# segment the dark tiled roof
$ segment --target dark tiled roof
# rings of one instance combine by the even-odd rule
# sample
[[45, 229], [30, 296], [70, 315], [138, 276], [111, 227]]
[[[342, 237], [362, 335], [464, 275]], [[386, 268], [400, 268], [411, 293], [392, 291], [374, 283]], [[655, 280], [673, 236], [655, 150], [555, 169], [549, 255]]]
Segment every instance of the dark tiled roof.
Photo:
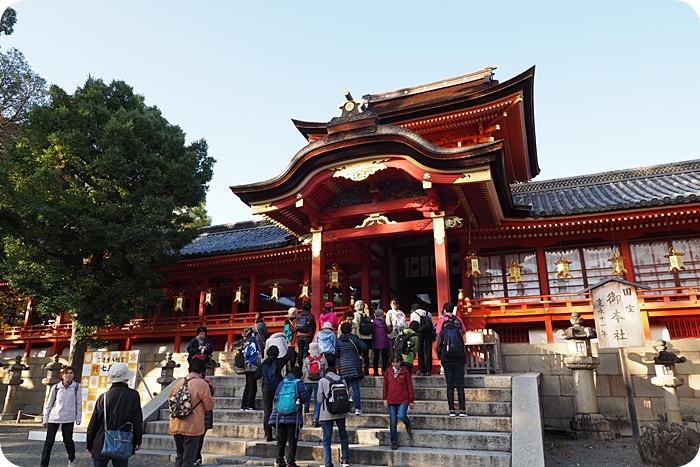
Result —
[[517, 184], [511, 185], [515, 205], [531, 206], [532, 217], [543, 217], [600, 212], [649, 206], [669, 205], [683, 203], [694, 202], [700, 199], [700, 160], [695, 160], [583, 176]]
[[181, 250], [181, 257], [210, 256], [225, 254], [231, 254], [271, 249], [285, 246], [294, 242], [294, 236], [266, 219], [258, 221], [248, 221], [207, 227], [201, 229], [198, 237]]

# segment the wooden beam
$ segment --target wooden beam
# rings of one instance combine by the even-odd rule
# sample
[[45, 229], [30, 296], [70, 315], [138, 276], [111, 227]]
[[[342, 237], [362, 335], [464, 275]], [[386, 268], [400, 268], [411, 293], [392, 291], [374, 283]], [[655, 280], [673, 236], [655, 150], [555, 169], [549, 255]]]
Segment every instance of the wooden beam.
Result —
[[428, 210], [437, 211], [439, 206], [435, 198], [430, 196], [414, 197], [380, 202], [373, 204], [366, 204], [337, 208], [323, 210], [322, 213], [333, 219], [341, 219], [351, 217], [364, 216], [371, 212], [374, 213], [384, 214], [394, 212], [399, 212], [407, 210]]
[[420, 220], [401, 222], [386, 224], [374, 224], [359, 228], [344, 229], [323, 231], [323, 242], [337, 242], [341, 241], [386, 235], [393, 235], [426, 232], [431, 232], [433, 228], [433, 223], [431, 219], [420, 219]]

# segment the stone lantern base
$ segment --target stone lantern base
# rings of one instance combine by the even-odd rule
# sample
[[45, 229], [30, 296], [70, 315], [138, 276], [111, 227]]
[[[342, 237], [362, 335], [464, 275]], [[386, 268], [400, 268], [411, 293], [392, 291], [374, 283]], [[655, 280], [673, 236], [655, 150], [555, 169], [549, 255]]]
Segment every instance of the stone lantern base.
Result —
[[573, 439], [586, 440], [612, 440], [616, 438], [615, 432], [611, 430], [609, 423], [601, 414], [577, 413], [570, 422], [571, 430], [567, 430], [567, 435]]

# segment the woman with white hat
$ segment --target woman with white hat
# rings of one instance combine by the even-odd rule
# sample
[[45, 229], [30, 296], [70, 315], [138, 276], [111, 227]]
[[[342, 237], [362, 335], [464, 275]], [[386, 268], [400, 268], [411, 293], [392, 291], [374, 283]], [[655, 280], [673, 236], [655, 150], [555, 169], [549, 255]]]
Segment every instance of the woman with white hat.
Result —
[[138, 392], [128, 387], [128, 381], [134, 377], [134, 372], [129, 369], [126, 364], [120, 362], [112, 364], [108, 373], [108, 381], [111, 385], [110, 389], [98, 397], [87, 430], [86, 446], [93, 459], [94, 467], [107, 467], [111, 459], [113, 467], [128, 467], [128, 459], [112, 459], [101, 456], [104, 440], [105, 408], [106, 406], [107, 430], [116, 430], [128, 423], [132, 423], [134, 452], [140, 448], [143, 431], [143, 418], [140, 401], [140, 397]]

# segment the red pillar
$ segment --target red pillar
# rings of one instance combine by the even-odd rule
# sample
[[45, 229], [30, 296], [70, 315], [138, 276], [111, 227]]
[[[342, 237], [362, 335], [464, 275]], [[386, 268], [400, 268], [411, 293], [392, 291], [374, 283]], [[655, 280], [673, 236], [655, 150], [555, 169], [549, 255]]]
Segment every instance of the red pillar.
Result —
[[444, 211], [437, 215], [432, 214], [433, 222], [434, 245], [437, 289], [437, 309], [440, 310], [443, 304], [451, 301], [450, 291], [449, 270], [449, 259], [445, 226], [444, 221]]
[[323, 307], [324, 290], [325, 290], [323, 277], [324, 277], [323, 245], [322, 244], [322, 228], [316, 229], [311, 229], [312, 241], [311, 272], [311, 284], [310, 299], [314, 315], [318, 316]]
[[181, 336], [178, 334], [176, 334], [175, 337], [173, 349], [173, 352], [178, 353], [180, 352], [181, 340]]
[[254, 313], [258, 311], [259, 304], [258, 283], [257, 273], [254, 272], [250, 274], [249, 307], [249, 312]]
[[389, 267], [391, 250], [385, 243], [384, 248], [384, 257], [381, 263], [381, 275], [380, 282], [381, 286], [380, 293], [380, 306], [384, 311], [390, 309], [389, 303], [391, 299], [390, 296], [390, 272]]
[[[538, 245], [536, 249], [536, 259], [537, 263], [538, 273], [541, 295], [548, 296], [550, 293], [547, 268], [546, 257], [544, 249], [541, 245]], [[549, 300], [549, 297], [546, 298]]]
[[362, 293], [361, 294], [361, 298], [365, 303], [369, 305], [371, 298], [371, 252], [368, 244], [364, 249], [361, 260], [361, 267], [362, 271], [361, 282]]
[[30, 326], [31, 325], [32, 317], [32, 313], [34, 301], [33, 299], [30, 299], [25, 310], [24, 323], [24, 327]]

